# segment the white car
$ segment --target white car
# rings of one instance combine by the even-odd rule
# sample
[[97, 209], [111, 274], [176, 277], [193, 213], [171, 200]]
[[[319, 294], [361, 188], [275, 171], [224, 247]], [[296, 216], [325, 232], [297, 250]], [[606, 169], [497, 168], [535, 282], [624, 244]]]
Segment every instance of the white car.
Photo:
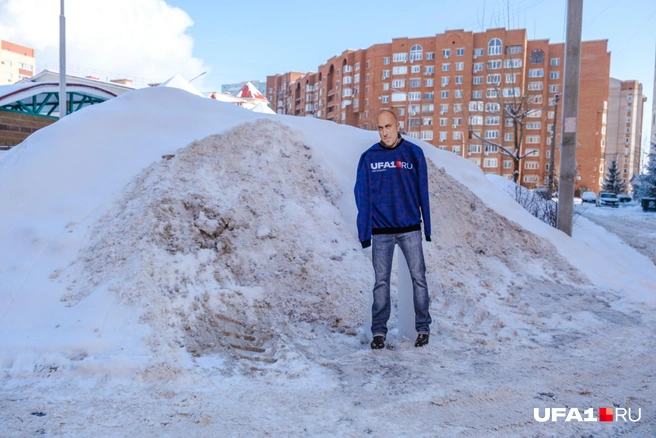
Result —
[[591, 191], [587, 191], [582, 194], [581, 199], [583, 203], [596, 203], [597, 199], [597, 195], [593, 192]]
[[609, 206], [617, 208], [619, 207], [619, 200], [616, 194], [607, 192], [602, 192], [597, 199], [596, 204], [597, 207], [604, 206]]

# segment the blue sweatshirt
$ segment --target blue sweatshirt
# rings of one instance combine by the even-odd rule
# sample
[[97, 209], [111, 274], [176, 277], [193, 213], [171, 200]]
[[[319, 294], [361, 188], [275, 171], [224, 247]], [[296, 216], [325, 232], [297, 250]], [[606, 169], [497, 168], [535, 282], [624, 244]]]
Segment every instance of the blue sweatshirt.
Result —
[[356, 182], [354, 191], [358, 213], [357, 218], [358, 236], [363, 248], [370, 246], [372, 234], [394, 234], [411, 231], [420, 230], [423, 215], [424, 231], [427, 241], [430, 241], [431, 230], [427, 170], [425, 157], [421, 147], [402, 139], [394, 148], [387, 148], [379, 143], [375, 144], [362, 154], [358, 165]]

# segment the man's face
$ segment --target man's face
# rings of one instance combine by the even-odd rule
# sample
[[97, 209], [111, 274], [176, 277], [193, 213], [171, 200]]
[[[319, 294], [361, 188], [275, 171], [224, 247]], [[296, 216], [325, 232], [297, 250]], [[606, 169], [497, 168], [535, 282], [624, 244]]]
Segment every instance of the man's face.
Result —
[[395, 119], [392, 114], [387, 112], [383, 112], [378, 116], [377, 121], [378, 132], [380, 136], [381, 140], [386, 146], [390, 147], [394, 146], [397, 141], [398, 137], [399, 129], [399, 123]]

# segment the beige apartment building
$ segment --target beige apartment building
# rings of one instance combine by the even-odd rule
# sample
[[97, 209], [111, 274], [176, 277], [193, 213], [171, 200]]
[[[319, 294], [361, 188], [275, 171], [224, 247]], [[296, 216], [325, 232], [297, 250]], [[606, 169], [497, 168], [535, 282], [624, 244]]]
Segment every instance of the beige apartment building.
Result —
[[[425, 38], [397, 38], [388, 43], [374, 45], [366, 49], [348, 50], [330, 59], [314, 73], [291, 72], [267, 77], [267, 97], [277, 113], [314, 117], [367, 129], [375, 129], [375, 117], [381, 109], [395, 110], [405, 134], [428, 142], [441, 149], [455, 153], [478, 164], [484, 172], [512, 177], [513, 162], [491, 143], [513, 146], [513, 122], [504, 116], [503, 105], [524, 98], [529, 99], [530, 116], [526, 118], [521, 152], [533, 151], [532, 155], [522, 160], [519, 181], [525, 186], [532, 188], [544, 185], [548, 176], [549, 154], [555, 123], [555, 96], [563, 92], [564, 68], [564, 43], [552, 44], [547, 40], [528, 40], [525, 29], [511, 30], [500, 28], [478, 33], [456, 29]], [[577, 169], [577, 190], [599, 190], [605, 166], [606, 125], [608, 120], [610, 57], [606, 40], [582, 42], [581, 75], [579, 102]], [[560, 126], [556, 126], [556, 146], [560, 141]], [[558, 166], [558, 147], [554, 164]], [[562, 116], [562, 99], [558, 116]]]
[[642, 149], [641, 139], [644, 104], [647, 99], [642, 92], [642, 84], [635, 80], [623, 81], [611, 77], [609, 93], [609, 104], [605, 160], [607, 168], [615, 160], [621, 175], [627, 185], [626, 189], [629, 194], [632, 189], [629, 184], [632, 177], [640, 173], [640, 161]]
[[0, 85], [12, 84], [22, 79], [34, 77], [35, 65], [34, 49], [10, 42], [2, 40], [0, 40]]

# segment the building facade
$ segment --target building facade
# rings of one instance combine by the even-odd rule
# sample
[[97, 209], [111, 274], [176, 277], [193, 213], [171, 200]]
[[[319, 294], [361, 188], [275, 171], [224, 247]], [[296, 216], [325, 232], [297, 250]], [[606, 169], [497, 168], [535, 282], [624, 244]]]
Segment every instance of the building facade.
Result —
[[[455, 153], [478, 164], [484, 172], [512, 177], [513, 163], [496, 145], [511, 147], [514, 143], [514, 128], [504, 112], [506, 105], [523, 101], [529, 112], [525, 120], [521, 153], [533, 152], [520, 162], [520, 182], [527, 187], [543, 186], [547, 180], [550, 149], [554, 128], [556, 132], [555, 145], [560, 143], [560, 120], [556, 122], [555, 113], [556, 95], [563, 93], [564, 75], [564, 44], [552, 44], [547, 40], [528, 41], [525, 29], [511, 30], [500, 28], [478, 33], [455, 29], [426, 38], [398, 38], [389, 43], [374, 45], [366, 49], [348, 50], [330, 59], [313, 73], [268, 76], [266, 95], [277, 113], [316, 117], [366, 129], [374, 129], [378, 112], [383, 109], [394, 110], [405, 134], [428, 142], [441, 149]], [[609, 92], [610, 55], [607, 49], [607, 40], [582, 42], [577, 149], [577, 190], [598, 190], [603, 177], [607, 117]], [[555, 166], [558, 167], [558, 148], [555, 148]], [[558, 118], [563, 114], [560, 106]]]
[[10, 42], [2, 40], [0, 40], [0, 85], [12, 84], [22, 79], [30, 78], [34, 76], [35, 66], [35, 62], [34, 49]]
[[626, 189], [629, 194], [632, 189], [629, 183], [633, 176], [640, 173], [640, 161], [642, 153], [642, 125], [644, 106], [647, 99], [642, 92], [642, 84], [635, 80], [623, 81], [611, 77], [610, 81], [608, 119], [605, 158], [606, 167], [610, 166], [612, 161], [616, 161], [620, 174], [627, 185]]

